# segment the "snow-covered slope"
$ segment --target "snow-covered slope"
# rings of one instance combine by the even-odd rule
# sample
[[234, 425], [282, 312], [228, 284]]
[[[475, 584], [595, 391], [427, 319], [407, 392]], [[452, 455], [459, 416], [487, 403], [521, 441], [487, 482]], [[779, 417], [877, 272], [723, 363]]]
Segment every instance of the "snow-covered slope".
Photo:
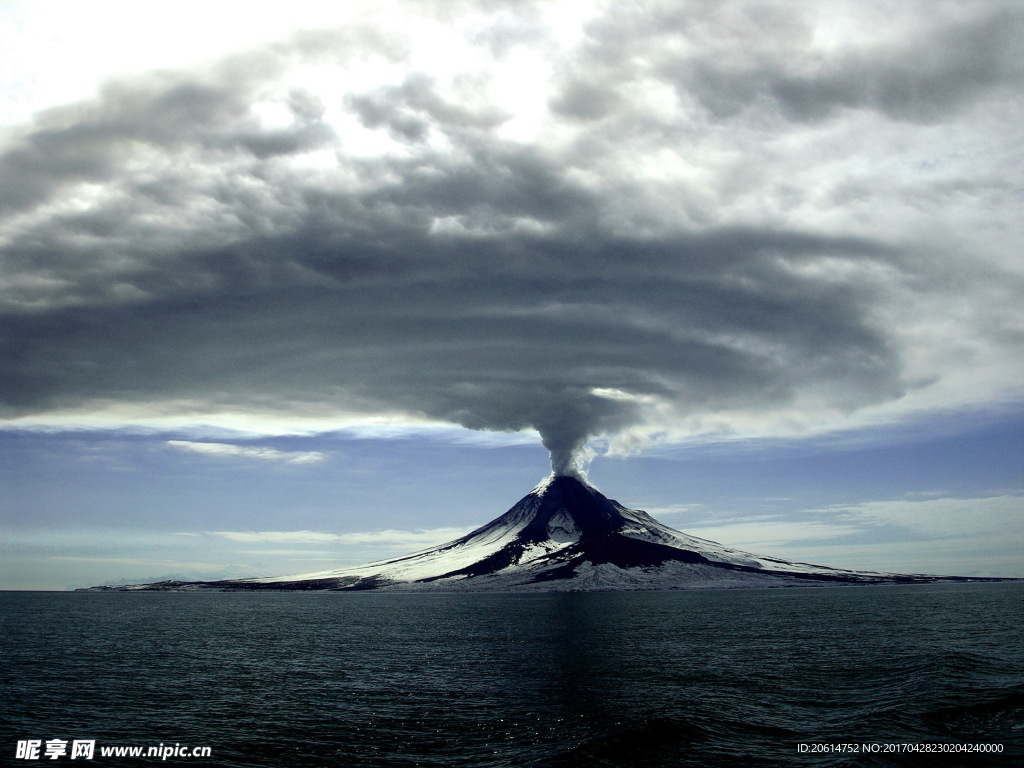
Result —
[[402, 557], [349, 568], [290, 576], [210, 582], [173, 582], [93, 589], [146, 590], [220, 589], [225, 590], [353, 590], [380, 589], [412, 591], [572, 591], [686, 589], [881, 583], [911, 583], [947, 580], [939, 577], [848, 571], [754, 555], [681, 533], [664, 525], [642, 511], [628, 509], [601, 494], [596, 488], [574, 477], [562, 476], [547, 478], [501, 517], [454, 541]]

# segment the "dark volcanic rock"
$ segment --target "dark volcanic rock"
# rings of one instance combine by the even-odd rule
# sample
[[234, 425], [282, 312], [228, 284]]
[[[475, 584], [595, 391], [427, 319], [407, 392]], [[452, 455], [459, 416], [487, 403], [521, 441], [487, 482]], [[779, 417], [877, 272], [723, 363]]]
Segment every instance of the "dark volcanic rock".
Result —
[[975, 579], [849, 571], [755, 555], [681, 533], [662, 524], [642, 511], [628, 509], [575, 477], [560, 476], [547, 479], [499, 518], [454, 541], [407, 556], [351, 568], [298, 576], [206, 582], [163, 582], [152, 584], [92, 588], [96, 590], [336, 590], [388, 589], [392, 590], [503, 591], [699, 589], [847, 584], [899, 584], [944, 581], [996, 581], [1000, 579]]

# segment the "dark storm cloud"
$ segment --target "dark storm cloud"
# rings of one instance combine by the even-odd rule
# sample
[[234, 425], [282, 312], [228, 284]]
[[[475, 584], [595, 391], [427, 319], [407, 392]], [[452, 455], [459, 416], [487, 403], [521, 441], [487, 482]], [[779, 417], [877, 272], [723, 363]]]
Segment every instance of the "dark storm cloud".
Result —
[[38, 127], [0, 157], [0, 172], [5, 181], [0, 199], [0, 206], [7, 209], [24, 208], [43, 201], [65, 184], [75, 182], [105, 182], [119, 171], [120, 151], [135, 140], [154, 146], [170, 147], [183, 140], [201, 145], [210, 143], [211, 131], [239, 117], [248, 106], [234, 89], [226, 85], [215, 86], [194, 81], [165, 82], [156, 82], [142, 89], [137, 86], [111, 86], [96, 104], [57, 110], [43, 117]]
[[[589, 434], [624, 428], [636, 414], [633, 402], [593, 395], [594, 387], [685, 401], [697, 408], [784, 402], [809, 380], [819, 387], [830, 381], [852, 405], [896, 393], [896, 361], [883, 336], [862, 317], [870, 292], [860, 287], [820, 285], [794, 276], [776, 262], [781, 253], [799, 261], [825, 254], [871, 259], [877, 250], [868, 244], [753, 231], [722, 231], [695, 238], [580, 243], [570, 235], [492, 238], [498, 242], [431, 238], [427, 232], [381, 216], [362, 238], [367, 221], [345, 223], [346, 204], [321, 200], [294, 234], [236, 244], [228, 249], [177, 254], [164, 275], [154, 264], [132, 277], [132, 284], [153, 299], [98, 307], [75, 307], [10, 317], [4, 346], [8, 372], [2, 394], [7, 405], [27, 409], [69, 406], [84, 398], [230, 398], [222, 406], [271, 398], [301, 407], [323, 400], [378, 409], [397, 408], [482, 429], [539, 428], [550, 448], [568, 450]], [[319, 220], [322, 206], [334, 214], [331, 227]], [[439, 214], [452, 208], [442, 193]], [[394, 205], [392, 216], [400, 220], [405, 209]]]
[[[893, 277], [914, 274], [912, 253], [862, 232], [813, 230], [783, 221], [678, 223], [669, 208], [628, 216], [636, 201], [625, 158], [608, 148], [636, 140], [625, 125], [647, 109], [612, 82], [603, 87], [566, 66], [559, 71], [551, 104], [574, 121], [612, 121], [561, 148], [502, 139], [498, 130], [509, 118], [471, 78], [458, 99], [423, 72], [386, 86], [340, 85], [336, 94], [311, 93], [273, 84], [297, 60], [392, 48], [365, 34], [358, 38], [313, 37], [248, 55], [201, 74], [157, 75], [108, 86], [96, 102], [51, 113], [0, 154], [5, 225], [0, 401], [8, 417], [71, 408], [90, 403], [188, 403], [212, 412], [235, 408], [329, 415], [334, 410], [400, 412], [492, 431], [538, 428], [558, 467], [588, 438], [646, 422], [663, 405], [663, 416], [780, 409], [806, 400], [845, 412], [898, 398], [907, 390], [899, 344], [883, 322]], [[671, 49], [647, 43], [652, 73], [721, 114], [704, 90], [741, 103], [753, 92], [771, 93], [798, 120], [868, 103], [903, 120], [883, 89], [869, 100], [850, 91], [875, 64], [835, 72], [797, 86], [780, 59], [745, 76], [722, 69], [711, 48], [679, 70], [669, 63]], [[328, 115], [339, 108], [367, 130], [385, 132], [397, 148], [391, 152], [350, 152], [350, 139]], [[1003, 33], [964, 81], [1002, 88], [1010, 36]], [[251, 108], [271, 91], [290, 117], [285, 127], [264, 127]], [[957, 33], [963, 41], [1013, 26], [994, 15]], [[951, 82], [943, 96], [930, 86], [927, 111], [965, 101], [961, 87]], [[330, 167], [288, 164], [318, 148], [334, 154]], [[651, 30], [638, 11], [636, 39], [618, 40], [609, 61]], [[933, 61], [932, 72], [945, 72], [966, 55], [960, 48]]]
[[161, 71], [104, 84], [98, 97], [91, 102], [56, 108], [39, 115], [35, 123], [0, 154], [0, 211], [23, 209], [44, 201], [64, 185], [80, 182], [108, 183], [127, 176], [124, 162], [140, 147], [169, 154], [187, 149], [205, 154], [203, 160], [216, 163], [217, 155], [242, 151], [257, 159], [298, 153], [333, 140], [333, 133], [322, 121], [323, 105], [317, 96], [292, 88], [283, 103], [294, 119], [286, 129], [265, 129], [254, 120], [250, 107], [266, 95], [264, 87], [297, 62], [330, 60], [343, 62], [364, 54], [388, 58], [400, 55], [400, 46], [377, 31], [354, 27], [346, 30], [298, 33], [287, 45], [275, 45], [251, 54], [236, 56], [204, 72]]
[[701, 102], [716, 115], [728, 115], [769, 100], [778, 104], [784, 114], [795, 120], [813, 121], [831, 117], [840, 109], [870, 108], [898, 120], [928, 122], [942, 119], [945, 115], [968, 106], [1004, 85], [1014, 89], [1024, 76], [1024, 15], [1009, 9], [959, 23], [896, 47], [841, 54], [809, 74], [787, 68], [784, 63], [773, 62], [755, 71], [734, 71], [706, 62], [679, 76], [680, 88], [696, 93]]
[[[733, 4], [612, 6], [610, 13], [588, 27], [590, 42], [552, 106], [566, 115], [591, 119], [605, 116], [623, 91], [645, 79], [661, 81], [672, 86], [684, 102], [693, 101], [715, 119], [733, 118], [747, 111], [778, 112], [792, 120], [813, 121], [829, 118], [841, 109], [871, 109], [897, 120], [929, 123], [1004, 88], [1016, 92], [1024, 75], [1024, 15], [1010, 3], [979, 3], [957, 8], [955, 13], [917, 16], [910, 25], [900, 23], [899, 12], [915, 7], [862, 3], [853, 10], [876, 15], [880, 30], [904, 29], [904, 35], [879, 35], [881, 40], [811, 56], [802, 53], [813, 40], [815, 10], [828, 15], [838, 6], [829, 4], [749, 4]], [[698, 41], [696, 47], [678, 44]]]
[[395, 136], [411, 141], [422, 141], [432, 126], [439, 124], [447, 131], [484, 129], [498, 126], [507, 117], [494, 110], [481, 113], [448, 101], [438, 94], [429, 77], [422, 75], [411, 75], [400, 85], [377, 89], [347, 97], [346, 103], [359, 117], [363, 124], [371, 128], [387, 127]]

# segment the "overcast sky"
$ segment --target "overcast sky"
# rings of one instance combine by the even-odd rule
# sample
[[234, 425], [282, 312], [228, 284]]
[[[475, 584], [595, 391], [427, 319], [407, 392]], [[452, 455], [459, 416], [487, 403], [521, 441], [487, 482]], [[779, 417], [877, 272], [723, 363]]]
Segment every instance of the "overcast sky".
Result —
[[0, 521], [7, 588], [61, 588], [105, 581], [294, 572], [400, 553], [445, 540], [501, 514], [550, 469], [589, 465], [591, 480], [625, 505], [644, 507], [673, 527], [757, 552], [845, 567], [1022, 576], [1024, 273], [1024, 8], [1014, 2], [597, 2], [197, 3], [39, 2], [0, 4]]

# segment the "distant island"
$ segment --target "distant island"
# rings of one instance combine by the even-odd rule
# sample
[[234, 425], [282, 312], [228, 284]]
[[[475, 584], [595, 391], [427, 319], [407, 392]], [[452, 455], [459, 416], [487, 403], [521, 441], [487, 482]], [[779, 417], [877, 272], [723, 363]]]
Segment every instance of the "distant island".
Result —
[[1012, 579], [898, 574], [845, 570], [751, 554], [679, 532], [661, 523], [643, 511], [629, 509], [607, 497], [582, 478], [571, 475], [551, 475], [501, 516], [459, 539], [406, 556], [338, 570], [290, 576], [211, 581], [167, 581], [145, 584], [90, 587], [82, 591], [351, 591], [368, 590], [480, 592], [625, 591], [752, 588], [848, 585], [1007, 581]]

